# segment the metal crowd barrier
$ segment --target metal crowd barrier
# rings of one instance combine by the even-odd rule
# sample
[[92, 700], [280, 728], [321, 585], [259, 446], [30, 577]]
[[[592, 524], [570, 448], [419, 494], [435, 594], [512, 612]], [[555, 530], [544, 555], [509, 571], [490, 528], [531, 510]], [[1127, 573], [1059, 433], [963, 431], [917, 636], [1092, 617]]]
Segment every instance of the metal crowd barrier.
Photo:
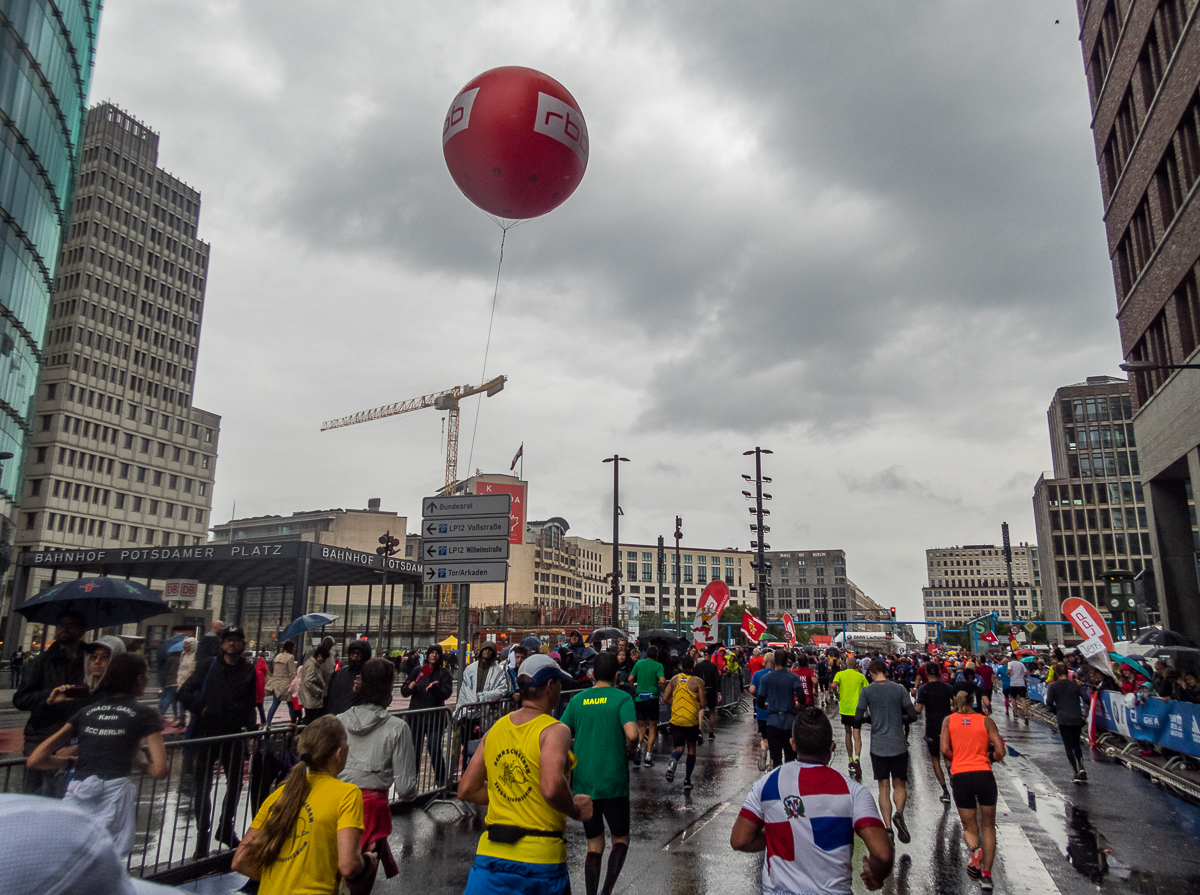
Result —
[[731, 716], [745, 712], [749, 709], [743, 704], [742, 698], [745, 691], [741, 674], [722, 674], [720, 680], [721, 701], [718, 708], [718, 713], [727, 716]]
[[[263, 801], [278, 786], [296, 761], [297, 729], [285, 723], [265, 730], [199, 739], [167, 741], [168, 776], [162, 780], [136, 773], [131, 778], [137, 788], [136, 841], [126, 864], [131, 875], [173, 885], [228, 866], [234, 842], [244, 834]], [[392, 791], [393, 805], [409, 804], [452, 793], [475, 743], [498, 718], [511, 709], [511, 700], [454, 710], [455, 706], [392, 712], [410, 727], [416, 758], [416, 794], [401, 802]], [[24, 785], [24, 757], [0, 761], [0, 793], [21, 793]]]

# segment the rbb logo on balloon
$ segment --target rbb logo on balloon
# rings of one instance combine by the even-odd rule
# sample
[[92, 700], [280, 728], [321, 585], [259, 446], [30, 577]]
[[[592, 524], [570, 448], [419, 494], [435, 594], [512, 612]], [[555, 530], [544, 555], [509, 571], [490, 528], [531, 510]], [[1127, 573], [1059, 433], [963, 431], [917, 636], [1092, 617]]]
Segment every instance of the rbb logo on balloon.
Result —
[[479, 92], [479, 88], [474, 88], [458, 95], [454, 100], [444, 122], [443, 135], [443, 144], [457, 133], [466, 129], [469, 125], [472, 107]]
[[572, 149], [585, 167], [588, 161], [588, 137], [586, 125], [581, 114], [570, 106], [550, 95], [539, 92], [537, 114], [533, 130], [555, 139]]

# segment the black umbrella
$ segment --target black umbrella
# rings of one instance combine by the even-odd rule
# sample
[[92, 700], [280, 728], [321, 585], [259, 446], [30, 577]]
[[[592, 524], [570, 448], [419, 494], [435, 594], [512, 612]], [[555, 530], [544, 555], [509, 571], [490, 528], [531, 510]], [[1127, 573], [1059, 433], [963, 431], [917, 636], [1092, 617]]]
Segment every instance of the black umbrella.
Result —
[[603, 640], [614, 640], [629, 639], [627, 633], [616, 628], [610, 627], [593, 630], [589, 638], [589, 642], [594, 645]]
[[531, 650], [536, 651], [540, 650], [542, 646], [542, 643], [538, 637], [530, 636], [522, 640], [520, 644]]
[[639, 639], [648, 643], [655, 643], [664, 644], [668, 649], [673, 648], [678, 649], [682, 644], [685, 648], [688, 642], [683, 638], [673, 632], [662, 629], [654, 629], [640, 635]]
[[159, 615], [173, 612], [157, 593], [142, 585], [126, 579], [103, 577], [79, 578], [56, 585], [36, 595], [17, 609], [29, 622], [51, 625], [55, 624], [62, 613], [69, 610], [80, 613], [85, 618], [85, 628], [89, 630], [138, 622]]
[[1176, 631], [1157, 628], [1152, 628], [1139, 635], [1132, 643], [1140, 645], [1198, 647], [1195, 643], [1185, 636]]

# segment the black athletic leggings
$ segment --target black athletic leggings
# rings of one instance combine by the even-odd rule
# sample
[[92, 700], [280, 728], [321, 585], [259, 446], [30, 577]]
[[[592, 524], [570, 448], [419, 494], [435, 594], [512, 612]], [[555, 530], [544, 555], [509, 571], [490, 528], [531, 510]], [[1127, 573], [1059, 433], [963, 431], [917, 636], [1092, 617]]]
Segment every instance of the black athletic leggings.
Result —
[[1083, 767], [1083, 755], [1081, 743], [1082, 724], [1074, 725], [1068, 725], [1059, 723], [1059, 731], [1069, 760], [1074, 771]]

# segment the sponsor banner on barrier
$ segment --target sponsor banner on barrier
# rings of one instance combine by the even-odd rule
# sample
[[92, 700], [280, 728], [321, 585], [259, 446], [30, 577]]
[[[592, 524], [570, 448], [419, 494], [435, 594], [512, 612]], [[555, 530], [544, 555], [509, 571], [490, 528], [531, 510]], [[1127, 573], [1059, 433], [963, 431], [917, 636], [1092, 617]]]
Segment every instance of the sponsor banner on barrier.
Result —
[[[1096, 722], [1098, 726], [1134, 740], [1156, 744], [1164, 748], [1200, 758], [1200, 705], [1150, 697], [1141, 704], [1131, 704], [1124, 694], [1111, 691], [1102, 691], [1096, 709]], [[1028, 696], [1038, 701], [1044, 701], [1046, 685], [1039, 681], [1029, 681]]]

